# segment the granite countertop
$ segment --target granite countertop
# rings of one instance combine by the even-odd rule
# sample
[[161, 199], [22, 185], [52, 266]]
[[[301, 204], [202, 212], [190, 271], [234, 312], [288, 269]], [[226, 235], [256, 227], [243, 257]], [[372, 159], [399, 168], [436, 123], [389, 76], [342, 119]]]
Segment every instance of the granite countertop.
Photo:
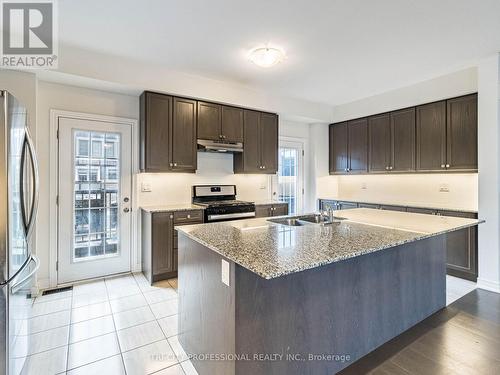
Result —
[[140, 208], [146, 212], [152, 213], [159, 212], [181, 211], [198, 210], [202, 210], [205, 208], [204, 207], [189, 203], [185, 204], [179, 204], [159, 205], [143, 206]]
[[381, 205], [396, 206], [416, 208], [425, 208], [437, 210], [448, 211], [461, 212], [474, 213], [478, 213], [478, 209], [462, 208], [457, 208], [456, 206], [452, 206], [429, 204], [406, 202], [399, 202], [378, 200], [376, 201], [357, 199], [347, 198], [347, 199], [336, 197], [321, 197], [317, 199], [324, 200], [332, 200], [345, 202], [360, 203], [372, 204]]
[[361, 208], [356, 209], [336, 211], [336, 215], [347, 219], [340, 222], [325, 226], [313, 224], [295, 227], [275, 224], [261, 218], [206, 224], [182, 226], [175, 228], [194, 240], [258, 275], [266, 279], [271, 279], [370, 253], [479, 224], [479, 220]]

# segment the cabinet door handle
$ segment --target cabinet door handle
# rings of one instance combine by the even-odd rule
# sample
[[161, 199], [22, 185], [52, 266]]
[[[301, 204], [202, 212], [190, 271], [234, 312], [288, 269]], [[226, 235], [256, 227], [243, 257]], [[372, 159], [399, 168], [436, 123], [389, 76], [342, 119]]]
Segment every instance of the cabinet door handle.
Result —
[[450, 168], [450, 164], [446, 164], [446, 168]]
[[389, 170], [389, 167], [387, 166], [384, 168], [387, 170]]
[[172, 214], [168, 217], [171, 219], [173, 219], [174, 216]]
[[173, 167], [173, 163], [169, 163], [170, 167]]
[[392, 170], [393, 170], [393, 167], [391, 165], [389, 169]]
[[190, 213], [189, 215], [188, 213], [187, 218], [190, 219], [191, 217]]
[[441, 164], [441, 168], [445, 168], [445, 164]]
[[178, 166], [177, 165], [177, 163], [174, 163], [174, 167]]
[[266, 167], [264, 166], [261, 168], [266, 169]]

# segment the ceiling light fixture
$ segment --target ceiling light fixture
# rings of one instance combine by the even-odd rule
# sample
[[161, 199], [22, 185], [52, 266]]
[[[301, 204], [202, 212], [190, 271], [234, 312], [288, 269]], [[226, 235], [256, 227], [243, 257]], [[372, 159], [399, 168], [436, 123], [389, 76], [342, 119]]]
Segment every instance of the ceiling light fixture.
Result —
[[249, 58], [252, 62], [258, 66], [266, 68], [271, 67], [279, 63], [285, 59], [285, 53], [281, 50], [277, 48], [271, 47], [260, 47], [252, 50], [249, 54]]

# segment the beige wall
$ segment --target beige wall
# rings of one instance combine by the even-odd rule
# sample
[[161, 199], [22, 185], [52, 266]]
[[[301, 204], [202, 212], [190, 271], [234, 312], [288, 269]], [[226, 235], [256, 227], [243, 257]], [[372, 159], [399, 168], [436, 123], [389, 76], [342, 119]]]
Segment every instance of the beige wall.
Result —
[[[478, 176], [475, 172], [470, 174], [446, 174], [390, 175], [339, 176], [332, 176], [326, 179], [333, 185], [337, 183], [337, 191], [333, 194], [324, 193], [320, 198], [333, 198], [359, 200], [369, 202], [436, 207], [451, 208], [467, 210], [477, 210], [478, 194]], [[449, 192], [440, 192], [440, 188], [447, 188]]]

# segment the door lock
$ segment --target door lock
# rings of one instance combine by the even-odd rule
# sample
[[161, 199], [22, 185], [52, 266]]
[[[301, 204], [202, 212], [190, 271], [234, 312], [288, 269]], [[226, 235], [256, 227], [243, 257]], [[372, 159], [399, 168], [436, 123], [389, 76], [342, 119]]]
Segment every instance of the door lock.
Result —
[[126, 203], [128, 203], [130, 199], [127, 197], [126, 197], [122, 200]]

